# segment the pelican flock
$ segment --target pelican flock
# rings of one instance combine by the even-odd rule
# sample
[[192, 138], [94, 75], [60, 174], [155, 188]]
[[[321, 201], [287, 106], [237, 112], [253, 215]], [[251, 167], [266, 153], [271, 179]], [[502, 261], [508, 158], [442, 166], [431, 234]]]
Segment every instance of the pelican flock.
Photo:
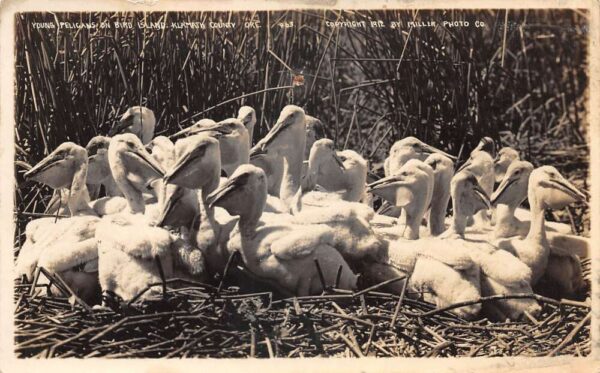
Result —
[[[394, 142], [384, 163], [385, 176], [368, 184], [369, 162], [358, 151], [336, 148], [323, 123], [296, 105], [287, 105], [267, 135], [255, 142], [256, 111], [250, 106], [239, 107], [236, 117], [217, 121], [205, 118], [171, 135], [155, 137], [156, 118], [150, 109], [139, 106], [129, 108], [105, 136], [94, 136], [85, 147], [69, 142], [63, 143], [25, 174], [25, 178], [52, 187], [56, 192], [46, 212], [58, 215], [33, 220], [26, 226], [26, 239], [16, 261], [15, 276], [32, 281], [40, 268], [59, 275], [78, 297], [100, 308], [115, 307], [114, 298], [131, 301], [150, 284], [174, 277], [203, 282], [217, 281], [238, 252], [247, 275], [286, 296], [318, 295], [331, 286], [350, 291], [402, 277], [405, 285], [389, 281], [386, 290], [400, 294], [408, 287], [410, 296], [421, 297], [441, 307], [466, 302], [451, 311], [469, 320], [481, 316], [501, 320], [537, 315], [542, 308], [534, 299], [521, 296], [540, 292], [560, 298], [577, 298], [585, 286], [580, 259], [589, 255], [589, 240], [572, 232], [569, 225], [547, 221], [545, 212], [586, 200], [586, 196], [550, 165], [535, 166], [520, 158], [518, 151], [507, 146], [496, 152], [494, 140], [485, 136], [460, 167], [458, 158], [411, 136]], [[477, 303], [482, 296], [520, 294], [519, 298]], [[370, 201], [381, 199], [382, 207], [375, 211]]]

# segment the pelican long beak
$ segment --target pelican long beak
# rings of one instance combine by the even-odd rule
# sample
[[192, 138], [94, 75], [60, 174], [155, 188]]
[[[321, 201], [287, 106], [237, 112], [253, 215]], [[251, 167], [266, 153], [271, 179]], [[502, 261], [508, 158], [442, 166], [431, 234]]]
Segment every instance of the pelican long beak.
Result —
[[285, 119], [280, 119], [271, 129], [263, 139], [259, 141], [260, 142], [256, 145], [260, 144], [262, 148], [265, 148], [281, 134], [285, 129], [289, 123], [289, 118], [283, 118]]
[[518, 181], [519, 177], [505, 177], [502, 181], [498, 187], [493, 193], [491, 197], [490, 202], [493, 206], [496, 206], [498, 200], [508, 189], [511, 185]]
[[212, 208], [222, 200], [236, 191], [241, 188], [244, 184], [246, 175], [243, 174], [239, 176], [231, 178], [225, 183], [207, 196], [208, 209]]
[[447, 157], [456, 162], [457, 158], [457, 157], [451, 155], [428, 144], [422, 142], [421, 147], [421, 151], [426, 154], [438, 153]]
[[366, 192], [371, 192], [394, 185], [406, 185], [409, 183], [398, 175], [391, 176], [385, 177], [367, 185]]
[[165, 202], [165, 204], [162, 209], [161, 214], [156, 225], [159, 227], [163, 227], [165, 226], [167, 217], [169, 216], [175, 205], [176, 201], [176, 193], [174, 193], [169, 196]]
[[485, 205], [487, 209], [491, 209], [490, 200], [487, 194], [483, 189], [480, 184], [476, 181], [474, 185], [474, 189], [475, 193], [478, 197]]
[[212, 136], [216, 134], [225, 135], [232, 133], [232, 130], [223, 122], [213, 123], [207, 124], [200, 126], [193, 125], [174, 134], [169, 137], [172, 138], [180, 137], [186, 135], [192, 135], [204, 132], [214, 132], [210, 134]]
[[134, 119], [134, 115], [130, 115], [125, 118], [123, 118], [114, 124], [109, 131], [108, 136], [113, 136], [122, 132], [127, 128], [132, 125]]
[[204, 156], [206, 150], [206, 146], [199, 146], [190, 151], [185, 153], [178, 158], [174, 166], [164, 176], [164, 182], [169, 183], [177, 177], [185, 168], [189, 166], [192, 161], [196, 161]]
[[174, 134], [169, 136], [170, 139], [177, 138], [182, 136], [187, 135], [191, 133], [198, 128], [193, 125], [189, 127], [179, 131]]
[[36, 176], [45, 171], [52, 168], [59, 162], [64, 158], [60, 157], [55, 154], [51, 153], [23, 175], [25, 180], [27, 181], [31, 180], [35, 180]]
[[345, 166], [344, 166], [343, 162], [336, 153], [335, 150], [333, 153], [332, 151], [332, 156], [335, 161], [342, 170], [346, 170]]
[[143, 163], [150, 167], [156, 174], [157, 178], [161, 178], [164, 176], [165, 172], [162, 167], [144, 148], [129, 151], [130, 154], [137, 158]]
[[587, 204], [587, 197], [572, 184], [564, 178], [554, 178], [556, 177], [550, 179], [550, 182], [556, 186], [560, 190], [568, 194], [573, 197], [577, 201], [581, 201]]
[[251, 149], [249, 157], [250, 159], [255, 158], [260, 156], [265, 155], [268, 153], [266, 148], [261, 145], [262, 144], [257, 144]]

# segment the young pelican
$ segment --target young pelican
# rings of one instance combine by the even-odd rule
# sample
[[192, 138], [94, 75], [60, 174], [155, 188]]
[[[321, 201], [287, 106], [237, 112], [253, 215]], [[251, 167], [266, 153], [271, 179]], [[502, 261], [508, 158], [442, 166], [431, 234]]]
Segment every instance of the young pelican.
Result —
[[[105, 195], [109, 197], [122, 196], [123, 195], [113, 178], [108, 162], [107, 152], [110, 141], [110, 137], [100, 136], [95, 136], [87, 144], [86, 148], [88, 155], [88, 172], [87, 179], [88, 189], [90, 184], [98, 186], [102, 185], [105, 191]], [[97, 194], [95, 196], [97, 199]]]
[[513, 161], [517, 161], [520, 159], [519, 154], [516, 150], [510, 147], [502, 147], [499, 151], [494, 161], [494, 165], [495, 181], [500, 184], [509, 166]]
[[174, 239], [169, 232], [161, 228], [151, 226], [155, 219], [147, 213], [143, 195], [148, 183], [160, 178], [165, 174], [162, 167], [147, 151], [137, 137], [131, 134], [122, 134], [113, 137], [109, 146], [108, 157], [111, 169], [116, 182], [128, 201], [128, 212], [105, 216], [98, 225], [95, 236], [98, 246], [98, 274], [101, 287], [105, 296], [101, 307], [106, 307], [111, 295], [116, 294], [126, 301], [131, 299], [149, 284], [161, 281], [156, 259], [160, 261], [165, 276], [170, 277], [173, 270], [172, 245]]
[[388, 158], [385, 159], [384, 165], [385, 177], [390, 176], [395, 174], [399, 168], [403, 166], [409, 159], [417, 159], [424, 161], [430, 154], [437, 153], [444, 155], [454, 161], [457, 158], [425, 143], [414, 137], [410, 136], [395, 142], [390, 149]]
[[323, 123], [319, 119], [309, 115], [305, 115], [306, 127], [306, 141], [304, 155], [304, 160], [308, 160], [314, 143], [318, 140], [323, 139], [325, 136], [324, 127]]
[[[531, 213], [531, 222], [529, 232], [525, 238], [513, 238], [503, 239], [496, 243], [498, 247], [514, 254], [530, 267], [532, 272], [531, 284], [535, 285], [546, 269], [550, 252], [550, 245], [547, 238], [544, 214], [546, 209], [560, 209], [573, 202], [586, 200], [585, 196], [570, 183], [552, 166], [542, 166], [532, 171], [529, 177], [528, 190], [528, 197]], [[502, 195], [502, 190], [506, 188], [507, 182], [498, 194]]]
[[144, 145], [150, 142], [154, 136], [156, 121], [153, 111], [145, 107], [139, 106], [135, 106], [129, 108], [122, 116], [119, 122], [116, 123], [109, 131], [109, 136], [113, 136], [120, 133], [132, 133], [137, 136], [141, 140]]
[[250, 165], [242, 165], [234, 173], [227, 182], [208, 196], [209, 208], [215, 206], [224, 207], [231, 215], [240, 215], [239, 222], [227, 244], [229, 251], [239, 251], [246, 266], [252, 273], [268, 282], [275, 283], [293, 294], [300, 296], [320, 293], [324, 290], [315, 263], [317, 259], [324, 277], [325, 285], [334, 284], [338, 268], [342, 267], [341, 277], [338, 286], [343, 289], [352, 290], [356, 288], [357, 278], [337, 250], [327, 243], [328, 237], [326, 228], [321, 232], [317, 229], [302, 229], [286, 223], [265, 223], [261, 219], [267, 194], [267, 177], [260, 168]]
[[[558, 294], [563, 297], [573, 297], [584, 285], [581, 264], [579, 257], [587, 257], [589, 253], [589, 240], [585, 238], [553, 231], [551, 226], [547, 226], [547, 237], [550, 248], [549, 260], [543, 282], [548, 284], [548, 287], [555, 288], [554, 294]], [[526, 236], [530, 228], [530, 221], [521, 221], [514, 216], [514, 211], [526, 197], [530, 175], [534, 168], [529, 162], [521, 161], [515, 161], [510, 165], [502, 182], [492, 197], [492, 203], [497, 204], [497, 222], [494, 228], [494, 238], [504, 238], [516, 235], [522, 238]]]
[[[491, 199], [496, 207], [497, 220], [501, 223], [494, 230], [494, 238], [506, 238], [514, 235], [525, 236], [529, 230], [530, 226], [530, 214], [528, 210], [519, 207], [527, 196], [529, 178], [533, 167], [529, 162], [516, 160], [510, 165], [505, 173], [505, 176], [496, 190], [493, 194]], [[586, 249], [587, 245], [582, 242], [576, 243], [577, 237], [571, 234], [571, 227], [567, 224], [555, 222], [546, 222], [546, 228], [549, 234], [549, 240], [568, 240], [568, 242], [562, 242], [556, 241], [556, 245], [565, 247], [570, 246], [576, 250], [582, 249], [582, 251], [573, 252], [581, 256], [587, 256]]]
[[[435, 237], [419, 238], [419, 228], [424, 212], [429, 204], [428, 196], [433, 187], [433, 176], [421, 168], [421, 161], [412, 159], [401, 168], [396, 176], [385, 178], [370, 187], [374, 192], [388, 200], [395, 199], [394, 204], [405, 207], [407, 213], [406, 228], [399, 224], [399, 228], [404, 230], [404, 237], [392, 234], [387, 234], [381, 229], [375, 229], [376, 233], [388, 238], [387, 257], [390, 264], [406, 273], [411, 273], [409, 285], [413, 290], [426, 292], [426, 298], [441, 307], [462, 301], [475, 300], [480, 297], [479, 284], [479, 268], [470, 257], [469, 250], [459, 241], [447, 242]], [[389, 270], [380, 265], [367, 270], [368, 275], [383, 280], [390, 276]], [[480, 310], [480, 304], [460, 308], [455, 312], [464, 317], [473, 318]], [[476, 184], [461, 184], [466, 195], [468, 189], [476, 189]], [[378, 276], [378, 271], [383, 271], [384, 277]]]
[[[409, 136], [394, 143], [389, 152], [389, 156], [384, 160], [384, 172], [386, 177], [395, 175], [401, 167], [408, 161], [412, 159], [417, 159], [423, 161], [431, 154], [437, 153], [445, 156], [453, 160], [457, 158], [425, 143], [414, 137]], [[401, 216], [401, 222], [405, 221], [405, 216], [401, 215], [402, 210], [396, 207], [391, 207], [385, 203], [379, 211], [379, 214], [384, 214], [388, 216], [398, 217]]]
[[496, 158], [496, 147], [494, 142], [492, 138], [487, 136], [482, 138], [476, 147], [471, 153], [471, 155], [479, 151], [484, 151], [488, 153], [492, 158]]
[[[433, 191], [434, 176], [431, 167], [416, 159], [411, 159], [405, 163], [402, 167], [397, 170], [395, 175], [389, 176], [372, 183], [367, 186], [367, 191], [381, 197], [395, 206], [403, 208], [406, 213], [406, 224], [400, 223], [395, 230], [400, 229], [400, 231], [395, 233], [408, 240], [415, 240], [419, 238], [421, 223], [426, 210], [431, 202]], [[384, 233], [388, 229], [379, 232]]]
[[[169, 171], [165, 177], [167, 182], [195, 189], [202, 189], [202, 199], [197, 213], [199, 224], [197, 237], [197, 245], [205, 254], [210, 272], [217, 273], [223, 270], [230, 253], [224, 249], [222, 243], [227, 241], [230, 232], [233, 226], [229, 225], [233, 219], [221, 209], [214, 210], [206, 206], [206, 195], [219, 185], [218, 173], [213, 172], [219, 169], [219, 150], [213, 139], [197, 136], [192, 139], [181, 140], [175, 145], [180, 148], [178, 165]], [[379, 242], [374, 240], [367, 221], [360, 217], [355, 210], [346, 207], [342, 209], [338, 208], [308, 209], [295, 216], [287, 214], [263, 214], [263, 220], [271, 219], [275, 222], [288, 222], [311, 229], [316, 225], [321, 225], [316, 229], [322, 229], [325, 225], [331, 232], [332, 242], [336, 248], [345, 256], [359, 260], [369, 255], [376, 256]], [[165, 211], [164, 221], [168, 221], [169, 210], [174, 211], [174, 207]], [[176, 199], [174, 195], [172, 203], [168, 201], [167, 206], [175, 206]], [[265, 205], [265, 211], [270, 210]], [[215, 212], [220, 214], [214, 217]]]
[[454, 174], [454, 163], [450, 158], [438, 153], [433, 153], [426, 158], [424, 162], [432, 168], [434, 173], [433, 196], [430, 207], [428, 224], [431, 236], [436, 236], [442, 233], [446, 230], [445, 222], [447, 209], [450, 198], [450, 187], [452, 178]]
[[[467, 170], [476, 176], [479, 183], [489, 198], [493, 191], [495, 177], [493, 167], [493, 159], [489, 152], [484, 150], [486, 142], [483, 139], [478, 147], [471, 153], [470, 157], [457, 171], [457, 173], [463, 170]], [[488, 214], [488, 210], [481, 210], [473, 217], [477, 227], [488, 225], [490, 221]], [[482, 151], [478, 149], [482, 147]], [[482, 142], [485, 145], [481, 145]]]
[[213, 274], [220, 273], [224, 268], [230, 254], [222, 249], [221, 242], [226, 241], [233, 226], [231, 222], [232, 218], [221, 209], [216, 211], [208, 206], [207, 196], [219, 186], [221, 165], [220, 161], [221, 153], [218, 140], [206, 134], [200, 134], [178, 140], [175, 145], [176, 161], [164, 178], [164, 182], [193, 190], [201, 190], [200, 195], [196, 194], [195, 203], [193, 200], [185, 202], [183, 193], [173, 194], [166, 202], [158, 225], [173, 225], [172, 220], [174, 214], [182, 215], [181, 207], [191, 208], [193, 215], [181, 222], [189, 226], [192, 219], [196, 219], [198, 226], [193, 228], [192, 234], [195, 238], [195, 245], [203, 254], [207, 261], [209, 271]]
[[[300, 186], [303, 163], [303, 158], [306, 140], [306, 133], [305, 114], [303, 109], [294, 105], [287, 105], [281, 112], [276, 124], [272, 127], [268, 134], [253, 147], [250, 155], [251, 159], [256, 155], [265, 153], [272, 154], [277, 159], [283, 159], [283, 174], [281, 177], [281, 183], [279, 196], [284, 202], [288, 203], [295, 195]], [[278, 178], [278, 175], [268, 175], [269, 178], [273, 177]]]
[[[440, 236], [444, 245], [453, 249], [460, 248], [467, 251], [472, 259], [481, 268], [481, 295], [533, 293], [530, 283], [531, 277], [531, 270], [521, 261], [511, 254], [497, 248], [485, 241], [466, 238], [464, 233], [468, 217], [476, 213], [480, 210], [489, 208], [489, 201], [487, 195], [479, 184], [476, 177], [466, 169], [454, 175], [451, 184], [451, 190], [454, 212], [450, 228]], [[533, 315], [537, 314], [541, 309], [535, 300], [526, 298], [522, 299], [513, 299], [484, 303], [484, 311], [492, 318], [498, 320], [517, 319], [526, 311]]]
[[[160, 215], [157, 220], [157, 227], [169, 226], [174, 237], [171, 249], [173, 258], [173, 273], [174, 277], [200, 281], [205, 280], [205, 259], [201, 250], [196, 247], [193, 231], [193, 219], [198, 213], [199, 208], [198, 195], [195, 190], [167, 183], [166, 179], [159, 179], [154, 182], [156, 188], [164, 191], [163, 195], [164, 200], [160, 205]], [[161, 165], [164, 169], [169, 170], [176, 164], [177, 147], [169, 138], [159, 136], [153, 140], [152, 155]], [[204, 174], [199, 168], [200, 173]]]
[[184, 134], [190, 135], [204, 133], [212, 135], [219, 140], [221, 152], [221, 166], [223, 170], [227, 175], [231, 175], [238, 166], [249, 162], [249, 134], [247, 129], [241, 121], [234, 118], [230, 118], [217, 123], [212, 121], [201, 121], [193, 126], [181, 131], [176, 134], [178, 136]]
[[257, 120], [255, 111], [252, 107], [248, 106], [243, 106], [239, 109], [237, 119], [241, 121], [246, 128], [248, 133], [248, 139], [249, 141], [248, 144], [250, 148], [252, 146], [254, 129]]
[[[25, 180], [34, 180], [56, 189], [68, 188], [68, 196], [67, 205], [72, 217], [56, 220], [54, 218], [34, 220], [26, 226], [26, 241], [19, 254], [16, 264], [16, 273], [19, 278], [24, 275], [31, 280], [35, 266], [41, 266], [50, 272], [59, 274], [78, 296], [87, 301], [92, 301], [98, 293], [98, 279], [96, 271], [97, 249], [93, 237], [99, 220], [94, 210], [90, 207], [88, 193], [85, 184], [87, 173], [87, 153], [84, 148], [73, 143], [66, 141], [25, 174]], [[50, 289], [55, 292], [55, 288]]]
[[357, 202], [361, 200], [365, 191], [367, 172], [367, 161], [357, 153], [351, 150], [346, 150], [342, 152], [336, 152], [334, 146], [333, 141], [329, 139], [321, 139], [314, 142], [309, 156], [307, 172], [305, 176], [308, 190], [314, 189], [317, 184], [329, 192], [340, 194], [342, 200], [353, 202]]

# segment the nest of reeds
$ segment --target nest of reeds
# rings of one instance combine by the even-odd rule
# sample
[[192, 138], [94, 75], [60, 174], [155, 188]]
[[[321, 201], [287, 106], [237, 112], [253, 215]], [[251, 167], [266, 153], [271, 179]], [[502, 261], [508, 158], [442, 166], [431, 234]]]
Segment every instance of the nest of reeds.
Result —
[[[152, 357], [207, 357], [230, 358], [253, 357], [346, 357], [523, 356], [588, 355], [591, 349], [590, 336], [591, 303], [565, 300], [560, 301], [535, 295], [522, 295], [535, 298], [544, 307], [537, 319], [529, 315], [522, 321], [493, 323], [486, 319], [467, 321], [451, 313], [452, 306], [442, 309], [404, 294], [395, 295], [379, 291], [381, 284], [355, 292], [330, 288], [321, 295], [278, 299], [275, 292], [246, 293], [235, 287], [217, 286], [174, 279], [149, 285], [163, 288], [162, 292], [140, 301], [121, 305], [118, 311], [96, 311], [71, 294], [67, 286], [64, 296], [49, 296], [44, 290], [45, 285], [19, 283], [15, 285], [15, 352], [18, 357], [91, 357], [131, 358]], [[583, 260], [586, 279], [590, 274], [590, 259]], [[478, 300], [484, 302], [506, 297], [494, 296]], [[47, 274], [56, 283], [61, 284], [59, 276]]]

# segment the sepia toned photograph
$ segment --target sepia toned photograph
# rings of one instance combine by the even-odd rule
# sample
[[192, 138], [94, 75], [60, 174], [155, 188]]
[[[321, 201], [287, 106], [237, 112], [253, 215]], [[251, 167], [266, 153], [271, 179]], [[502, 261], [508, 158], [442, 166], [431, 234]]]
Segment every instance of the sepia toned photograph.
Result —
[[13, 96], [12, 134], [13, 164], [14, 190], [2, 193], [3, 204], [12, 202], [12, 229], [4, 239], [12, 239], [11, 267], [13, 350], [8, 353], [20, 360], [67, 358], [200, 358], [239, 359], [299, 358], [588, 357], [592, 354], [592, 258], [590, 74], [591, 9], [393, 9], [293, 8], [279, 10], [167, 11], [145, 8], [135, 11], [22, 11], [11, 14], [14, 47]]

